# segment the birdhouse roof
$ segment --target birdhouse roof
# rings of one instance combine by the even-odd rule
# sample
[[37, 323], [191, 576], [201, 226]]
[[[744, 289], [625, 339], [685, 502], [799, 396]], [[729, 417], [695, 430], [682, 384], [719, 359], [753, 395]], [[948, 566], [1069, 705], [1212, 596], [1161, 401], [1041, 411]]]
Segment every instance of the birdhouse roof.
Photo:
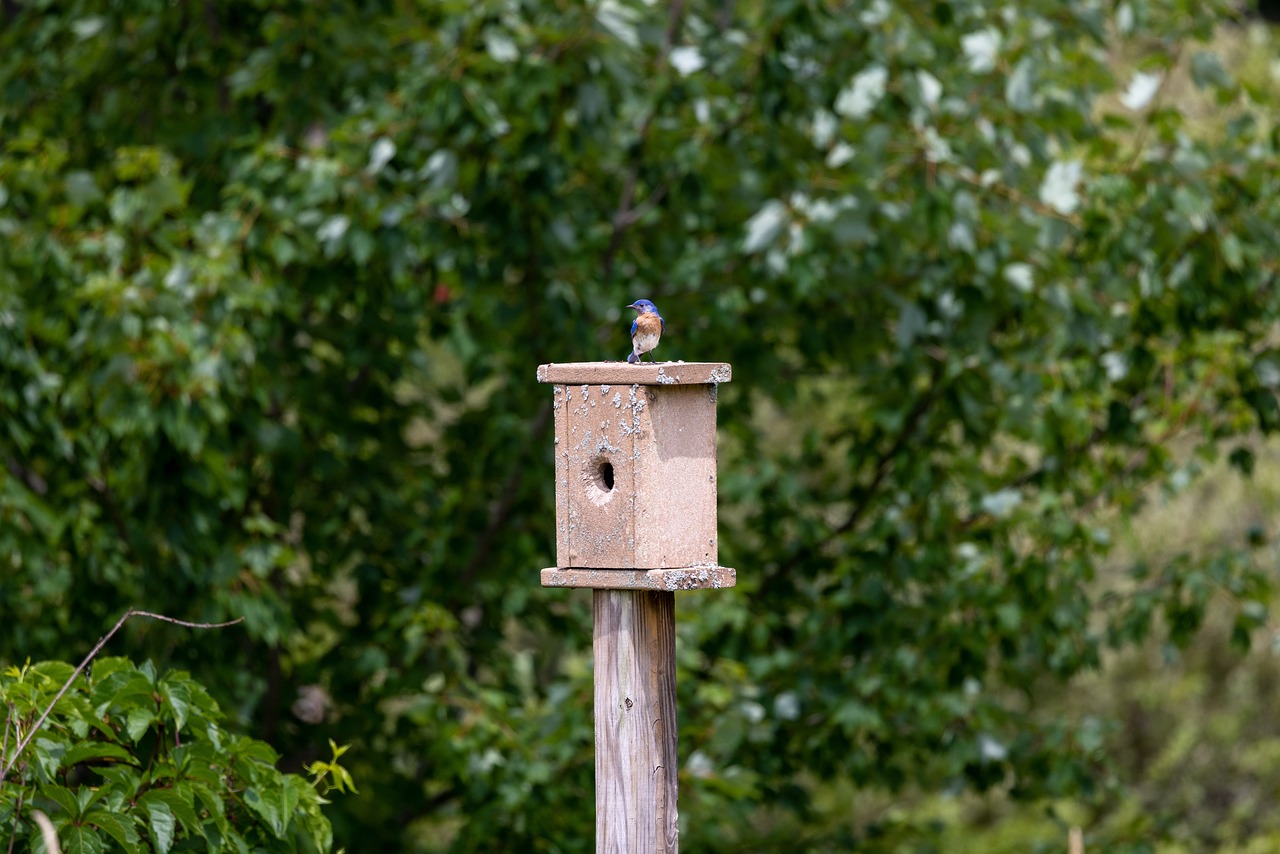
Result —
[[592, 362], [552, 363], [539, 366], [537, 370], [537, 382], [561, 385], [673, 385], [716, 384], [730, 382], [732, 375], [731, 364], [716, 362], [668, 362], [637, 364], [618, 362]]

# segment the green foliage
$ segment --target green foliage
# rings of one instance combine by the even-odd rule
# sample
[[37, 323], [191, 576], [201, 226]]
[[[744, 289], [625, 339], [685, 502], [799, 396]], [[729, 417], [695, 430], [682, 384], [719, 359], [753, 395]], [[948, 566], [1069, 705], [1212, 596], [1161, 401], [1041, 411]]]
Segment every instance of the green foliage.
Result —
[[[694, 848], [750, 847], [765, 804], [805, 824], [814, 790], [833, 781], [862, 790], [1001, 790], [1023, 799], [1111, 797], [1098, 722], [1040, 709], [1040, 686], [1098, 668], [1106, 650], [1161, 633], [1190, 644], [1214, 595], [1243, 616], [1241, 641], [1265, 618], [1272, 588], [1253, 539], [1098, 576], [1111, 548], [1110, 523], [1220, 454], [1249, 469], [1242, 438], [1280, 426], [1275, 237], [1280, 192], [1275, 135], [1250, 111], [1249, 86], [1198, 47], [1229, 6], [1178, 2], [926, 4], [551, 2], [103, 4], [6, 3], [0, 45], [0, 597], [6, 609], [0, 660], [64, 656], [128, 605], [204, 621], [245, 615], [249, 641], [208, 635], [175, 650], [142, 625], [126, 629], [130, 653], [185, 666], [298, 769], [318, 760], [325, 737], [362, 745], [351, 765], [361, 792], [334, 805], [335, 831], [373, 850], [588, 850], [591, 838], [589, 611], [584, 598], [539, 590], [536, 571], [552, 559], [549, 392], [532, 381], [535, 364], [625, 355], [624, 304], [647, 295], [668, 318], [662, 357], [733, 361], [736, 380], [720, 391], [722, 562], [740, 568], [738, 590], [680, 600], [681, 835]], [[1171, 74], [1185, 45], [1191, 76], [1232, 118], [1221, 133], [1191, 133], [1165, 87], [1141, 104], [1109, 61], [1116, 42], [1142, 50], [1143, 73]], [[812, 847], [873, 843], [881, 825], [827, 833], [816, 823], [798, 838]]]
[[[87, 677], [76, 677], [64, 694], [57, 694], [73, 676], [74, 666], [56, 661], [9, 668], [0, 676], [0, 704], [6, 709], [4, 762], [17, 756], [12, 773], [0, 786], [0, 829], [18, 842], [10, 851], [46, 851], [31, 813], [41, 809], [51, 820], [64, 852], [140, 852], [199, 851], [329, 852], [332, 848], [332, 828], [320, 808], [327, 803], [304, 778], [276, 770], [278, 754], [264, 742], [230, 733], [219, 724], [222, 714], [205, 689], [182, 670], [160, 674], [149, 661], [139, 667], [122, 658], [98, 659]], [[345, 749], [334, 747], [334, 763], [324, 765], [323, 771], [353, 789], [348, 771], [335, 763]], [[21, 756], [12, 752], [52, 703], [53, 711]]]

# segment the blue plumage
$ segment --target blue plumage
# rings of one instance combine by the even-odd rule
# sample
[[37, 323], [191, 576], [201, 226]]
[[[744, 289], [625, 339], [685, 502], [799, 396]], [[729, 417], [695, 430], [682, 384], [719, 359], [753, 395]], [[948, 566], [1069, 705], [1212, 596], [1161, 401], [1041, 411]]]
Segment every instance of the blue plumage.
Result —
[[665, 322], [659, 313], [657, 308], [649, 299], [640, 299], [627, 307], [637, 311], [637, 316], [631, 326], [631, 334], [633, 350], [626, 360], [630, 363], [639, 363], [645, 353], [650, 353], [650, 361], [656, 361], [652, 354], [665, 330]]

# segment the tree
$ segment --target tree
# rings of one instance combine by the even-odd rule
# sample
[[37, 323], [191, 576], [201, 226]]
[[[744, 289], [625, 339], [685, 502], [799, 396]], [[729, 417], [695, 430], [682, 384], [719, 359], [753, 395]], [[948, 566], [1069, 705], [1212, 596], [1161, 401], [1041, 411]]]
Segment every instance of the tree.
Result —
[[[245, 615], [249, 642], [207, 637], [176, 650], [137, 628], [129, 651], [187, 667], [294, 764], [314, 758], [324, 737], [351, 744], [362, 796], [334, 806], [336, 834], [389, 848], [581, 850], [591, 845], [586, 601], [535, 587], [552, 551], [549, 396], [531, 380], [536, 363], [625, 355], [623, 304], [649, 296], [668, 318], [663, 357], [733, 361], [736, 379], [721, 394], [723, 561], [741, 570], [737, 593], [680, 601], [682, 785], [686, 840], [700, 848], [763, 843], [762, 804], [791, 811], [785, 844], [844, 844], [803, 825], [814, 787], [832, 779], [867, 788], [1006, 787], [1021, 797], [1095, 792], [1107, 779], [1097, 722], [1065, 720], [1037, 707], [1037, 686], [1097, 667], [1103, 649], [1145, 638], [1154, 623], [1186, 643], [1214, 590], [1234, 598], [1239, 642], [1264, 620], [1271, 590], [1250, 546], [1135, 568], [1123, 585], [1099, 580], [1109, 521], [1138, 507], [1151, 484], [1177, 484], [1218, 453], [1249, 471], [1247, 436], [1276, 426], [1275, 135], [1247, 110], [1249, 92], [1207, 51], [1189, 58], [1196, 82], [1239, 113], [1222, 134], [1193, 135], [1161, 82], [1229, 8], [1180, 2], [836, 5], [815, 2], [555, 4], [551, 2], [133, 4], [126, 10], [9, 2], [0, 47], [0, 327], [0, 521], [0, 599], [13, 605], [0, 658], [58, 657], [128, 604], [205, 620]], [[1142, 75], [1118, 80], [1112, 46], [1142, 49]]]

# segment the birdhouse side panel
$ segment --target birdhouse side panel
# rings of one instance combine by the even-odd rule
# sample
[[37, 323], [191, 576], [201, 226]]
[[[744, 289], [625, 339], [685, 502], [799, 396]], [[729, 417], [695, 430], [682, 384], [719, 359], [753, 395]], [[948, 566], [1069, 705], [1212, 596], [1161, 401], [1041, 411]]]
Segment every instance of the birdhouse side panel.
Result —
[[637, 436], [636, 468], [635, 563], [638, 568], [677, 568], [693, 566], [715, 566], [718, 561], [715, 387], [706, 385], [645, 386], [647, 404], [640, 419], [644, 429]]
[[557, 564], [562, 567], [635, 569], [635, 444], [637, 412], [634, 387], [577, 385], [557, 387], [557, 400], [564, 403], [556, 409]]

